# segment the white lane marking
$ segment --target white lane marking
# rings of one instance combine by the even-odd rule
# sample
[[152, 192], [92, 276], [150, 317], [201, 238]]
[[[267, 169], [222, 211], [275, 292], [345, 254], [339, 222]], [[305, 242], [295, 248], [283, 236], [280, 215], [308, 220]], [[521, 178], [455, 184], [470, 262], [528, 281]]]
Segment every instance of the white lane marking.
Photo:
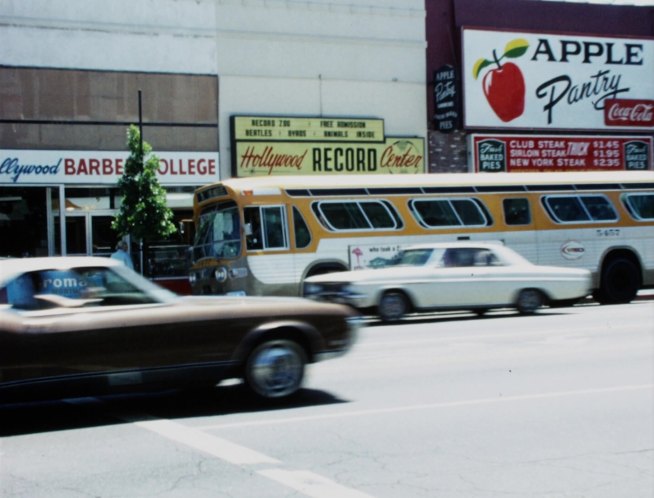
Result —
[[[134, 425], [155, 433], [178, 443], [218, 458], [229, 463], [240, 466], [270, 464], [282, 464], [278, 460], [240, 445], [193, 428], [165, 419], [154, 419], [142, 421], [131, 421]], [[372, 496], [344, 486], [312, 472], [308, 471], [277, 468], [271, 468], [255, 471], [260, 475], [284, 485], [312, 498], [332, 498], [336, 496], [340, 498], [373, 498]]]
[[258, 471], [257, 473], [293, 489], [307, 496], [314, 498], [372, 498], [371, 495], [343, 486], [310, 471], [297, 471], [281, 469], [269, 469]]
[[197, 428], [203, 430], [213, 430], [234, 428], [238, 427], [263, 426], [333, 419], [355, 417], [365, 417], [395, 413], [457, 407], [523, 401], [557, 398], [592, 394], [602, 394], [615, 392], [632, 391], [654, 389], [654, 384], [646, 384], [642, 385], [632, 385], [545, 393], [509, 396], [501, 396], [489, 398], [412, 405], [393, 407], [340, 412], [329, 414], [264, 420], [197, 426]]
[[131, 421], [135, 425], [158, 434], [168, 439], [203, 452], [232, 464], [239, 465], [272, 464], [279, 464], [278, 460], [245, 447], [181, 424], [164, 419], [156, 419], [144, 421]]

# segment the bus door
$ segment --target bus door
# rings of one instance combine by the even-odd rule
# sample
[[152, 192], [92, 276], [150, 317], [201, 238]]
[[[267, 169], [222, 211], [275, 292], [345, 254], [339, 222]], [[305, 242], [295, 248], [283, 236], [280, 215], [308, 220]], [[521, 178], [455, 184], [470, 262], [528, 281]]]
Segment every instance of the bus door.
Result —
[[246, 294], [261, 295], [267, 294], [280, 295], [288, 293], [288, 288], [294, 281], [294, 273], [288, 270], [292, 267], [292, 255], [289, 251], [289, 235], [286, 217], [286, 208], [282, 205], [266, 205], [264, 206], [249, 206], [244, 208], [245, 233], [248, 271], [252, 277], [247, 284]]

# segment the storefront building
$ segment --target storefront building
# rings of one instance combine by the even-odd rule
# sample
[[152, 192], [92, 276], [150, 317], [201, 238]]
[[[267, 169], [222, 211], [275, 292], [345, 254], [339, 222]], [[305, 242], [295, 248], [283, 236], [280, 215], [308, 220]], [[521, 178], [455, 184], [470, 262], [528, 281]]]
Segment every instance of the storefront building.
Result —
[[429, 172], [448, 172], [637, 170], [652, 169], [654, 149], [654, 7], [523, 0], [426, 0], [427, 62], [428, 152]]
[[[423, 0], [360, 0], [313, 2], [214, 0], [103, 1], [99, 0], [6, 0], [0, 8], [0, 256], [83, 254], [109, 255], [117, 239], [109, 224], [121, 202], [116, 187], [126, 156], [126, 132], [129, 124], [138, 123], [140, 90], [143, 136], [160, 159], [159, 182], [164, 186], [180, 227], [188, 227], [194, 187], [238, 174], [235, 140], [229, 122], [236, 116], [272, 119], [289, 116], [302, 126], [317, 119], [338, 125], [360, 119], [368, 123], [383, 123], [383, 132], [373, 137], [381, 158], [388, 137], [395, 139], [388, 146], [400, 144], [402, 155], [411, 148], [410, 161], [418, 154], [424, 171], [424, 117], [425, 29]], [[189, 235], [186, 229], [161, 244], [158, 258], [150, 251], [142, 262], [133, 245], [132, 257], [148, 277], [175, 272], [184, 265], [159, 263], [178, 259]], [[272, 157], [270, 146], [262, 160], [252, 146], [243, 150], [245, 164], [263, 163]], [[344, 143], [355, 152], [359, 139], [338, 140], [340, 129], [332, 137], [337, 157]], [[323, 154], [323, 172], [335, 166], [329, 151], [295, 134]], [[371, 138], [362, 134], [362, 144]], [[346, 166], [341, 159], [336, 169]]]
[[[523, 0], [337, 0], [306, 1], [268, 0], [30, 0], [4, 0], [0, 5], [0, 256], [95, 254], [108, 256], [117, 240], [109, 225], [121, 202], [115, 186], [128, 153], [125, 146], [127, 126], [139, 121], [139, 91], [143, 134], [161, 160], [159, 177], [181, 230], [144, 257], [132, 247], [135, 264], [148, 276], [185, 276], [184, 251], [188, 242], [193, 188], [222, 178], [264, 174], [429, 173], [569, 169], [652, 169], [654, 86], [654, 8]], [[495, 60], [501, 60], [514, 68], [501, 74]]]

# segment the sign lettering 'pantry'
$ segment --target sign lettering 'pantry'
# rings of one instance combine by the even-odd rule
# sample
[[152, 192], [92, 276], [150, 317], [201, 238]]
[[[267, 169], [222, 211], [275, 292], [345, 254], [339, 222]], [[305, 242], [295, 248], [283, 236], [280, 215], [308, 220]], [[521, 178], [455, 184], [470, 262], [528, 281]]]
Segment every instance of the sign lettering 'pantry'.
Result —
[[[465, 125], [469, 127], [560, 129], [653, 129], [647, 109], [654, 94], [654, 39], [612, 38], [554, 34], [463, 29], [464, 51]], [[639, 118], [626, 123], [616, 116], [606, 121], [604, 109], [609, 101], [624, 100], [639, 101]]]

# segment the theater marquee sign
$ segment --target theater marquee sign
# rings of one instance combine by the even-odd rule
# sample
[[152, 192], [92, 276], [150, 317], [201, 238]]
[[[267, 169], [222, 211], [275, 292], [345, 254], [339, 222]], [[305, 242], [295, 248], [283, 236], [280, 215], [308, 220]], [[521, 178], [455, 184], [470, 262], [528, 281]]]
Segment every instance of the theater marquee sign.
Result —
[[463, 69], [465, 117], [465, 126], [469, 128], [492, 128], [584, 130], [631, 130], [648, 133], [654, 130], [654, 38], [623, 38], [528, 32], [497, 31], [465, 28], [463, 32]]
[[239, 176], [342, 174], [423, 173], [425, 169], [424, 152], [424, 142], [423, 138], [387, 137], [384, 133], [384, 122], [380, 119], [320, 118], [233, 116], [232, 123], [233, 176]]

